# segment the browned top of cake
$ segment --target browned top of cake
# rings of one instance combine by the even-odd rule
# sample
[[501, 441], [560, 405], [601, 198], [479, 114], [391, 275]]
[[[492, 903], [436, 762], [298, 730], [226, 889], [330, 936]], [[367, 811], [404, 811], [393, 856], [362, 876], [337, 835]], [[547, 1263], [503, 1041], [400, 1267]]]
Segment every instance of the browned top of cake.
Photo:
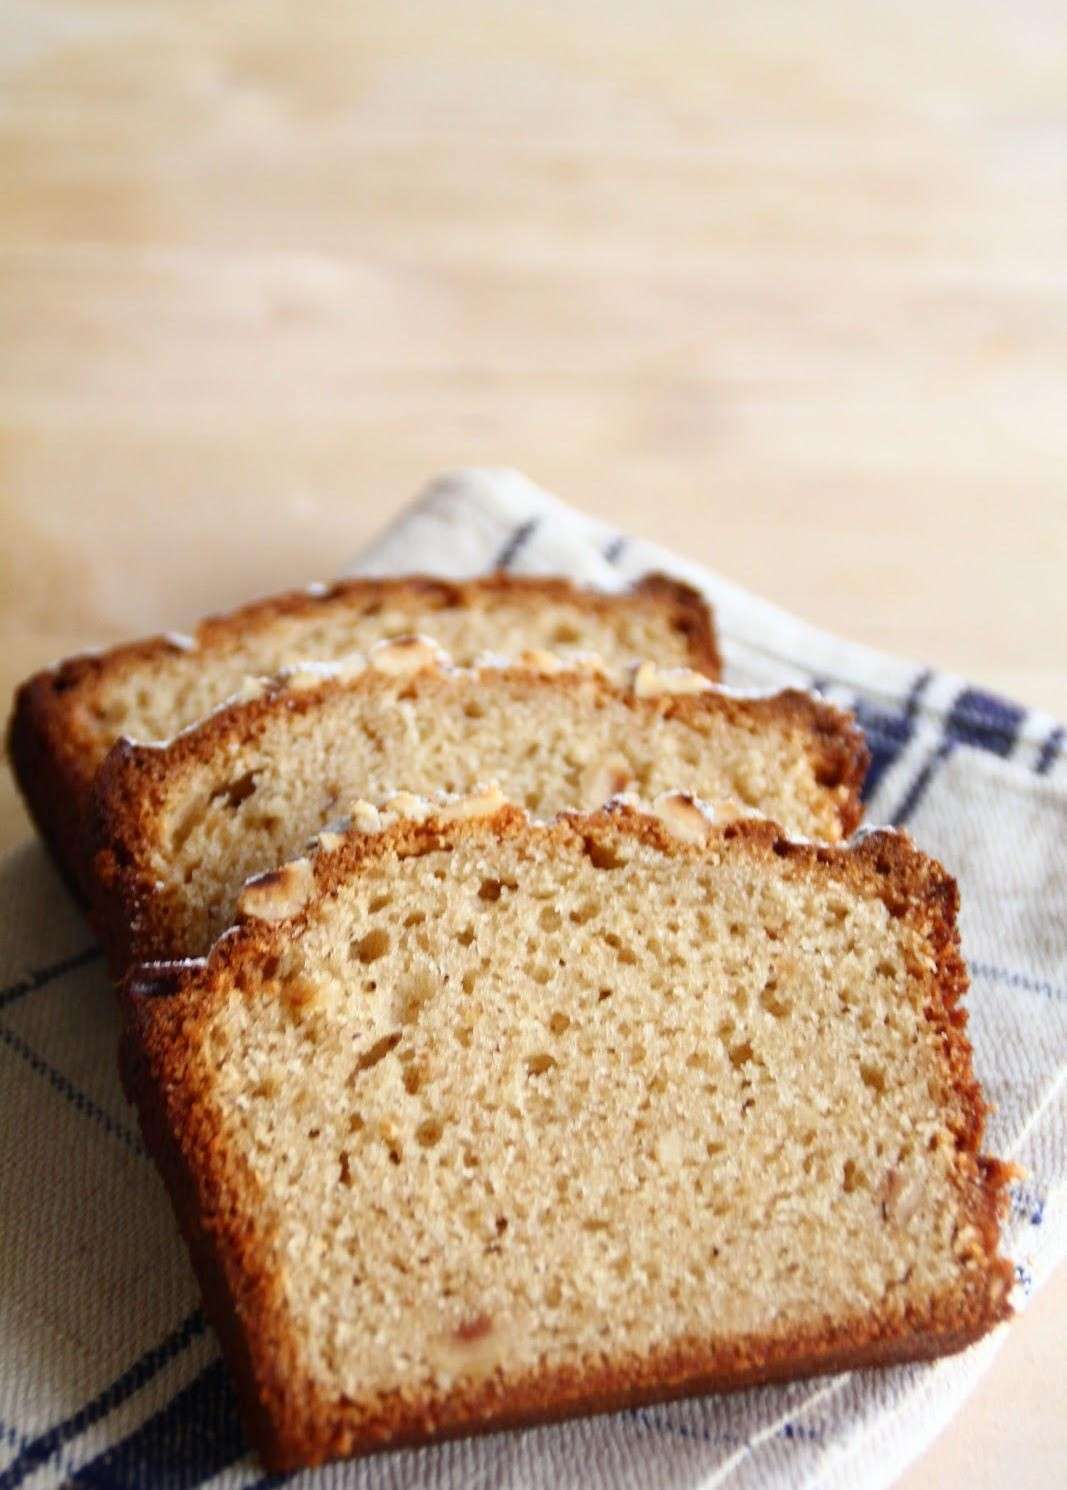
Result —
[[102, 652], [71, 658], [30, 678], [19, 690], [9, 731], [9, 750], [21, 788], [38, 823], [69, 876], [80, 885], [83, 865], [81, 836], [88, 793], [96, 771], [111, 745], [122, 736], [140, 740], [167, 738], [213, 709], [239, 688], [247, 676], [269, 674], [308, 658], [332, 659], [389, 637], [420, 630], [434, 637], [462, 662], [493, 645], [512, 652], [528, 647], [592, 649], [618, 663], [640, 656], [656, 657], [663, 665], [684, 665], [718, 678], [720, 663], [710, 611], [696, 590], [663, 576], [648, 576], [629, 590], [611, 594], [578, 588], [565, 579], [497, 575], [452, 582], [425, 576], [348, 580], [272, 597], [202, 622], [191, 638], [157, 636]]
[[490, 778], [536, 814], [595, 806], [627, 788], [653, 794], [677, 786], [774, 817], [790, 832], [832, 840], [846, 835], [858, 822], [867, 746], [849, 714], [799, 691], [751, 697], [721, 691], [700, 673], [642, 662], [614, 675], [598, 658], [561, 659], [547, 652], [528, 652], [513, 663], [459, 669], [428, 639], [410, 638], [387, 643], [335, 665], [307, 664], [286, 676], [254, 683], [243, 695], [163, 747], [118, 745], [99, 774], [91, 831], [96, 921], [118, 967], [143, 958], [200, 954], [229, 922], [243, 880], [297, 853], [308, 838], [362, 795], [380, 796], [397, 787], [462, 791]]

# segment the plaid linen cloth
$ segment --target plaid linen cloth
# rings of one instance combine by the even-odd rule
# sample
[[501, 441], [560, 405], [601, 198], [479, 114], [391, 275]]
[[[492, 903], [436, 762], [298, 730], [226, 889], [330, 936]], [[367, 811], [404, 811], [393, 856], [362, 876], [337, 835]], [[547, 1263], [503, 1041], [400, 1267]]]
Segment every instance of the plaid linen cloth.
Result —
[[[0, 863], [0, 1490], [69, 1484], [100, 1487], [238, 1487], [274, 1485], [247, 1452], [231, 1392], [160, 1182], [145, 1153], [116, 1074], [117, 1016], [100, 955], [40, 847], [30, 842]], [[961, 881], [963, 941], [971, 972], [970, 1030], [979, 1075], [996, 1110], [988, 1126], [987, 1149], [1025, 1165], [1028, 1177], [1014, 1189], [1005, 1242], [1016, 1266], [1019, 1309], [1067, 1251], [1067, 751], [1057, 722], [939, 673], [838, 641], [693, 564], [589, 520], [513, 473], [467, 472], [440, 479], [355, 565], [355, 572], [379, 574], [420, 569], [456, 576], [503, 566], [519, 572], [560, 572], [611, 589], [651, 569], [665, 569], [701, 587], [715, 606], [730, 684], [743, 687], [809, 686], [856, 710], [874, 756], [866, 793], [869, 822], [902, 824]], [[307, 1487], [453, 1487], [701, 1487], [727, 1490], [888, 1485], [941, 1428], [993, 1357], [1003, 1330], [962, 1355], [929, 1365], [854, 1373], [389, 1455], [290, 1477]]]

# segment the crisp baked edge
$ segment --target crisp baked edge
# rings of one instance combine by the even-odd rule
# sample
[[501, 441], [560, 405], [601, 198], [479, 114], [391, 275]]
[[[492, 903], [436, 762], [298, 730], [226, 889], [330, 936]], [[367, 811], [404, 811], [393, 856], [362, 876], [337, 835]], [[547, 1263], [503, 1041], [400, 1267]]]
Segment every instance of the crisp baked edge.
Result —
[[[266, 694], [227, 705], [162, 747], [137, 746], [123, 740], [113, 747], [98, 773], [89, 808], [87, 834], [87, 881], [94, 924], [117, 975], [136, 962], [183, 956], [193, 950], [181, 944], [169, 886], [159, 886], [151, 861], [155, 821], [164, 804], [169, 776], [192, 762], [204, 762], [233, 740], [249, 744], [274, 720], [311, 711], [333, 695], [379, 686], [378, 677], [370, 669], [349, 680], [329, 678], [313, 689]], [[861, 790], [870, 757], [865, 738], [849, 713], [815, 696], [791, 688], [766, 697], [746, 698], [710, 689], [698, 693], [640, 698], [608, 678], [565, 672], [546, 675], [520, 663], [501, 669], [457, 669], [457, 675], [476, 675], [489, 686], [503, 676], [520, 679], [527, 687], [556, 690], [580, 680], [600, 697], [616, 699], [634, 712], [662, 713], [685, 723], [712, 709], [733, 718], [756, 710], [796, 731], [799, 747], [808, 754], [817, 783], [835, 794], [839, 836], [847, 838], [862, 818]], [[409, 691], [419, 689], [418, 673], [404, 685]]]
[[[91, 785], [109, 747], [84, 723], [85, 715], [106, 691], [109, 682], [128, 670], [186, 650], [179, 642], [162, 634], [101, 651], [73, 656], [28, 678], [17, 691], [8, 727], [7, 748], [15, 778], [30, 813], [67, 884], [84, 905], [91, 897], [85, 841]], [[711, 610], [697, 590], [665, 575], [648, 575], [623, 592], [603, 592], [581, 587], [562, 577], [518, 576], [501, 573], [455, 582], [425, 575], [340, 580], [324, 588], [287, 591], [200, 622], [191, 645], [203, 655], [220, 648], [241, 632], [266, 627], [280, 617], [309, 616], [332, 603], [408, 591], [436, 592], [447, 604], [464, 605], [476, 594], [510, 592], [572, 601], [598, 611], [633, 601], [664, 606], [676, 630], [686, 638], [692, 668], [717, 681], [722, 667]]]
[[785, 841], [773, 824], [750, 820], [719, 827], [704, 847], [680, 842], [655, 818], [616, 802], [592, 814], [566, 814], [550, 826], [531, 827], [523, 813], [509, 806], [481, 820], [400, 822], [378, 834], [351, 833], [312, 860], [313, 903], [382, 852], [427, 853], [476, 833], [506, 838], [529, 831], [588, 844], [603, 832], [623, 832], [666, 852], [688, 859], [715, 852], [717, 844], [740, 838], [758, 855], [797, 858], [810, 871], [826, 865], [841, 881], [874, 893], [927, 934], [936, 961], [927, 1013], [944, 1055], [946, 1077], [964, 1116], [956, 1134], [961, 1215], [974, 1232], [973, 1252], [982, 1262], [966, 1284], [897, 1319], [868, 1316], [819, 1332], [740, 1340], [711, 1350], [700, 1342], [680, 1343], [646, 1358], [618, 1360], [591, 1371], [534, 1372], [513, 1381], [473, 1383], [436, 1409], [394, 1397], [376, 1402], [375, 1413], [324, 1398], [300, 1370], [298, 1347], [280, 1306], [280, 1283], [259, 1268], [246, 1218], [256, 1216], [256, 1186], [226, 1152], [218, 1137], [204, 1145], [190, 1112], [211, 1109], [188, 1064], [215, 997], [286, 941], [309, 911], [307, 906], [286, 922], [245, 921], [220, 941], [207, 959], [135, 970], [123, 986], [123, 1070], [128, 1094], [138, 1107], [145, 1138], [168, 1186], [205, 1298], [236, 1382], [248, 1430], [268, 1469], [287, 1470], [333, 1458], [717, 1391], [860, 1367], [929, 1359], [962, 1349], [1010, 1315], [1011, 1262], [998, 1255], [1000, 1220], [1012, 1167], [979, 1153], [986, 1107], [974, 1075], [960, 999], [968, 986], [955, 923], [959, 900], [954, 880], [901, 834], [877, 831], [858, 843], [833, 848]]

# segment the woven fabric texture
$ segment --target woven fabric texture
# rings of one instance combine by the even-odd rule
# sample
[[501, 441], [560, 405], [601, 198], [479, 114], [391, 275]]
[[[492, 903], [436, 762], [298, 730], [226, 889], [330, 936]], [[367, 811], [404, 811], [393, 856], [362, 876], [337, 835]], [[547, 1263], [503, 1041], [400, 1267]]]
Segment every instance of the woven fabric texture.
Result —
[[[272, 1485], [247, 1451], [229, 1385], [165, 1197], [124, 1100], [116, 1071], [117, 1016], [100, 955], [38, 844], [28, 843], [0, 863], [0, 1490], [72, 1484], [102, 1488]], [[1067, 753], [1058, 722], [946, 675], [831, 638], [684, 559], [590, 521], [514, 473], [473, 471], [439, 479], [352, 568], [380, 574], [418, 569], [456, 576], [504, 566], [518, 572], [558, 572], [614, 588], [653, 568], [667, 570], [702, 587], [716, 608], [729, 684], [745, 687], [807, 685], [856, 710], [874, 757], [866, 794], [868, 822], [905, 825], [961, 882], [963, 943], [971, 970], [970, 1029], [978, 1071], [993, 1104], [986, 1147], [1025, 1166], [1028, 1177], [1014, 1188], [1005, 1244], [1015, 1263], [1020, 1310], [1067, 1250]], [[291, 1477], [307, 1487], [514, 1487], [760, 1490], [887, 1486], [944, 1424], [993, 1357], [1001, 1331], [961, 1356], [927, 1366], [850, 1374], [717, 1399], [702, 1399], [342, 1465]]]

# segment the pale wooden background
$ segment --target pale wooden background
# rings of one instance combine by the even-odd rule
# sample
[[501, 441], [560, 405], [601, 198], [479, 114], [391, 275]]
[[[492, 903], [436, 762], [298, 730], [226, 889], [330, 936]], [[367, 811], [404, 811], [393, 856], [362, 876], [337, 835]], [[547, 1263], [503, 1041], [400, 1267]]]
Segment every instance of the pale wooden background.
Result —
[[[159, 626], [337, 568], [434, 470], [459, 463], [514, 464], [574, 502], [690, 554], [811, 619], [860, 639], [935, 662], [1067, 716], [1067, 10], [1061, 0], [822, 0], [776, 5], [691, 0], [316, 4], [9, 1], [0, 14], [0, 528], [2, 555], [0, 686], [58, 654]], [[987, 1385], [906, 1481], [909, 1488], [1053, 1485], [1067, 1447], [1063, 1346], [1067, 1285], [1063, 1272], [1010, 1337]], [[0, 844], [17, 841], [26, 824], [7, 781], [0, 796]]]

